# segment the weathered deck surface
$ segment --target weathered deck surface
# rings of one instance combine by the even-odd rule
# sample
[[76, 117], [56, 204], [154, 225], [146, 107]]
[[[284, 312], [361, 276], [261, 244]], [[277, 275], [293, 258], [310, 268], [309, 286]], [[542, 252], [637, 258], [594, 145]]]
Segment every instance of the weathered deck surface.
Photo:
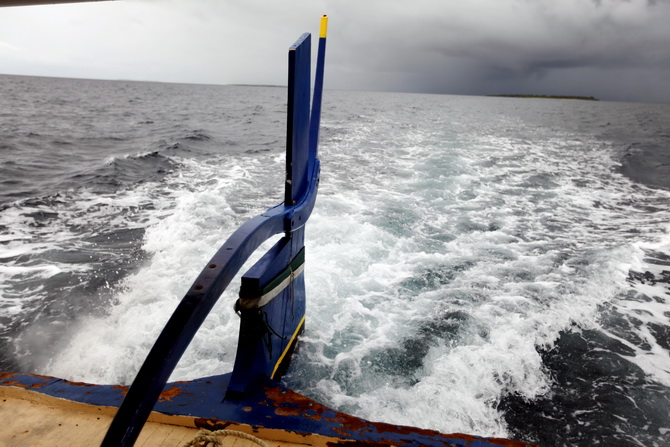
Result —
[[[220, 400], [230, 377], [230, 373], [190, 381], [170, 383], [162, 393], [135, 445], [139, 447], [165, 446], [182, 447], [196, 436], [199, 427], [211, 430], [225, 429], [247, 433], [263, 440], [271, 447], [325, 447], [338, 445], [373, 446], [394, 446], [529, 447], [527, 443], [507, 439], [487, 438], [458, 433], [443, 434], [433, 430], [369, 421], [336, 411], [291, 390], [272, 380], [259, 381], [258, 388], [243, 400]], [[35, 446], [56, 447], [99, 446], [128, 388], [116, 385], [95, 385], [36, 375], [12, 373], [0, 373], [0, 447]], [[230, 436], [225, 438], [222, 445], [238, 447], [254, 446], [253, 441]]]
[[[0, 387], [0, 447], [70, 447], [79, 446], [86, 447], [99, 446], [111, 421], [116, 408], [87, 405], [42, 395], [31, 391], [18, 388]], [[194, 438], [199, 428], [155, 422], [147, 422], [136, 444], [137, 447], [146, 447], [161, 446], [180, 447]], [[237, 447], [258, 446], [251, 441], [231, 436], [222, 438], [223, 445], [229, 447]], [[264, 438], [270, 447], [303, 447], [308, 444], [282, 442], [274, 442]], [[188, 424], [190, 418], [182, 417], [173, 421]]]

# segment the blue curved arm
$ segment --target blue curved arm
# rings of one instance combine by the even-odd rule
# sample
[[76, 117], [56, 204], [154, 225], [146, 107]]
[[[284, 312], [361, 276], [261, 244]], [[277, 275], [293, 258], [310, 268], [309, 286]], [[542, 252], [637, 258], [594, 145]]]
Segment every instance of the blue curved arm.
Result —
[[253, 252], [265, 241], [276, 234], [293, 231], [303, 226], [313, 209], [315, 203], [318, 184], [319, 163], [316, 159], [311, 171], [315, 173], [305, 194], [296, 205], [289, 207], [279, 205], [248, 221], [232, 234], [201, 272], [178, 306], [155, 343], [128, 392], [113, 421], [101, 446], [132, 445], [136, 439], [178, 362], [203, 322], [223, 292]]

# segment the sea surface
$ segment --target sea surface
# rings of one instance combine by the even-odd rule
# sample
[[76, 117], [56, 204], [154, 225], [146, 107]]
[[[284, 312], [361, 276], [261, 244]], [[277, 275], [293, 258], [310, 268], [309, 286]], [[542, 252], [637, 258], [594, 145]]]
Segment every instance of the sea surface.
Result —
[[[322, 173], [316, 208], [307, 226], [307, 326], [285, 384], [328, 405], [373, 420], [488, 436], [509, 437], [550, 446], [670, 446], [670, 105], [559, 100], [325, 91], [320, 150]], [[240, 224], [283, 200], [286, 89], [281, 87], [217, 86], [0, 76], [0, 370], [38, 373], [97, 383], [129, 383], [176, 305], [215, 251]], [[208, 318], [171, 378], [177, 380], [228, 372], [233, 366], [239, 321], [232, 308], [239, 282], [233, 282]]]

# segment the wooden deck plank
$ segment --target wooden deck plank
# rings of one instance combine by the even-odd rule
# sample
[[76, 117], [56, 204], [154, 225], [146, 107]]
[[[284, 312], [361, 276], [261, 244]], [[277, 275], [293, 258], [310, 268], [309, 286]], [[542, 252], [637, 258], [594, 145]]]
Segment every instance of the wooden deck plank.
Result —
[[[21, 391], [8, 392], [5, 388], [5, 394], [0, 395], [0, 447], [58, 447], [95, 446], [100, 444], [113, 417], [100, 408], [91, 406], [90, 411], [79, 411], [65, 400], [53, 398], [36, 399], [34, 394], [27, 393], [27, 398], [22, 398]], [[155, 422], [147, 422], [136, 444], [139, 447], [181, 447], [196, 436], [198, 428], [166, 424]], [[258, 446], [253, 441], [233, 436], [226, 436], [221, 438], [225, 447], [253, 447]], [[266, 440], [265, 441], [270, 447], [305, 447], [307, 444]]]
[[100, 443], [105, 432], [109, 422], [95, 415], [80, 413], [74, 413], [19, 399], [3, 397], [1, 416], [3, 423], [0, 429], [0, 440], [6, 441], [8, 446], [39, 446], [52, 447], [78, 445], [95, 445]]
[[16, 408], [13, 407], [11, 400], [3, 398], [0, 407], [0, 421], [2, 421], [2, 430], [0, 431], [8, 434], [12, 434], [11, 438], [6, 439], [7, 444], [11, 443], [20, 442], [17, 440], [25, 438], [28, 435], [29, 431], [23, 422], [30, 414], [28, 409], [23, 406]]
[[156, 445], [157, 439], [160, 441], [160, 432], [156, 433], [159, 429], [159, 424], [155, 424], [147, 423], [143, 428], [135, 444], [136, 447], [151, 447], [152, 445]]
[[195, 435], [194, 431], [190, 428], [175, 426], [171, 426], [169, 431], [161, 442], [165, 446], [171, 446], [180, 447], [192, 439]]

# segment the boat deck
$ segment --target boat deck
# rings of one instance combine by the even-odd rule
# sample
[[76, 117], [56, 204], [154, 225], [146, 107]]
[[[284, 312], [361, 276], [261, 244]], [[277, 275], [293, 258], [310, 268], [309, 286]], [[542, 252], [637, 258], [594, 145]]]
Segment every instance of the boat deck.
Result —
[[[116, 408], [88, 405], [48, 396], [20, 388], [0, 387], [0, 447], [54, 447], [95, 446], [100, 444], [111, 422]], [[139, 447], [165, 446], [180, 447], [193, 439], [199, 429], [193, 426], [175, 425], [173, 423], [188, 424], [192, 418], [182, 417], [171, 417], [172, 421], [158, 422], [165, 415], [153, 414], [151, 420], [144, 427], [136, 444]], [[221, 438], [223, 447], [249, 447], [259, 445], [249, 440], [232, 436]], [[268, 439], [263, 439], [270, 447], [303, 447], [310, 444], [272, 441]]]
[[[259, 381], [256, 388], [242, 399], [223, 398], [232, 373], [167, 384], [134, 445], [138, 447], [165, 446], [182, 447], [194, 438], [200, 429], [238, 431], [262, 440], [270, 447], [329, 446], [343, 445], [368, 446], [390, 446], [529, 447], [527, 443], [497, 438], [487, 438], [459, 433], [444, 434], [433, 430], [369, 421], [331, 409], [268, 378]], [[98, 385], [69, 381], [52, 377], [17, 373], [0, 373], [0, 447], [30, 446], [67, 447], [100, 445], [114, 416], [129, 387], [118, 385]], [[256, 445], [253, 441], [228, 435], [221, 440], [225, 446], [243, 447]]]

